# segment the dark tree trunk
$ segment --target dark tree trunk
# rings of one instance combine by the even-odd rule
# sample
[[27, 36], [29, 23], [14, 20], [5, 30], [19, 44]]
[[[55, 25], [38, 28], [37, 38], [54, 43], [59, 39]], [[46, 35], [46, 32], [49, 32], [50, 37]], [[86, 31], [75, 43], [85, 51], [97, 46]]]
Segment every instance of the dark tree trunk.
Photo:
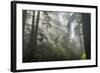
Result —
[[30, 41], [29, 45], [32, 46], [30, 47], [32, 50], [32, 47], [34, 44], [34, 30], [35, 18], [35, 11], [33, 11], [32, 21], [32, 25], [30, 37]]
[[[33, 11], [32, 22], [32, 27], [30, 37], [30, 39], [28, 47], [30, 51], [29, 50], [28, 61], [32, 61], [34, 57], [34, 60], [36, 58], [35, 55], [37, 48], [37, 41], [38, 29], [39, 23], [40, 11], [37, 12], [37, 16], [36, 17], [37, 19], [35, 19], [35, 15], [35, 11]], [[36, 20], [36, 22], [34, 21]], [[36, 27], [35, 25], [36, 24]]]
[[38, 11], [37, 14], [36, 24], [35, 31], [35, 36], [34, 34], [35, 38], [34, 36], [35, 41], [34, 39], [35, 43], [35, 49], [37, 46], [37, 42], [38, 30], [39, 23], [40, 11]]
[[25, 29], [25, 27], [26, 15], [27, 11], [25, 10], [23, 10], [23, 14], [22, 17], [23, 15], [22, 19], [23, 25], [23, 29]]
[[24, 51], [25, 50], [24, 52], [23, 50], [23, 57], [24, 59], [26, 56], [26, 50], [25, 46], [26, 48], [26, 43], [24, 42], [25, 38], [24, 33], [25, 35], [25, 30], [24, 32], [25, 28], [25, 23], [26, 25], [25, 21], [26, 23], [26, 17], [27, 11], [25, 10], [23, 10], [22, 15], [22, 25], [23, 25], [22, 29], [23, 35], [22, 33], [23, 39], [22, 43], [23, 41], [23, 49]]
[[83, 28], [84, 38], [84, 42], [86, 55], [86, 58], [89, 59], [91, 58], [91, 15], [87, 13], [86, 15], [86, 13], [84, 14], [83, 12], [82, 17]]
[[30, 38], [28, 46], [29, 51], [28, 55], [28, 59], [30, 59], [30, 61], [33, 57], [34, 45], [34, 30], [35, 26], [34, 28], [35, 20], [35, 11], [33, 11], [32, 22], [32, 26], [31, 31]]

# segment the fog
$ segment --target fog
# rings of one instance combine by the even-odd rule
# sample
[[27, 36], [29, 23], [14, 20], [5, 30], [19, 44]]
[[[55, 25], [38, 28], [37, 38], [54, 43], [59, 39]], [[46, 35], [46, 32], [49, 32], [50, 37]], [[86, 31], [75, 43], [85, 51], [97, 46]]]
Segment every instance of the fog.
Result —
[[[29, 56], [30, 51], [29, 44], [31, 42], [33, 42], [33, 45], [32, 43], [30, 44], [34, 46], [32, 47], [31, 45], [31, 50], [33, 54], [31, 55], [32, 57], [30, 58], [33, 58], [32, 61], [39, 61], [44, 60], [42, 61], [53, 60], [80, 60], [82, 56], [85, 51], [84, 46], [84, 38], [82, 26], [82, 15], [81, 13], [69, 12], [65, 12], [43, 11], [24, 10], [22, 11], [25, 12], [26, 12], [26, 18], [23, 19], [25, 19], [25, 23], [22, 25], [24, 26], [23, 31], [24, 35], [23, 36], [24, 43], [22, 44], [24, 45], [23, 52], [23, 57], [25, 61], [30, 61]], [[32, 35], [33, 30], [34, 32]], [[35, 54], [34, 53], [37, 53], [37, 55]], [[30, 40], [31, 38], [31, 41]], [[35, 43], [37, 44], [34, 44]]]

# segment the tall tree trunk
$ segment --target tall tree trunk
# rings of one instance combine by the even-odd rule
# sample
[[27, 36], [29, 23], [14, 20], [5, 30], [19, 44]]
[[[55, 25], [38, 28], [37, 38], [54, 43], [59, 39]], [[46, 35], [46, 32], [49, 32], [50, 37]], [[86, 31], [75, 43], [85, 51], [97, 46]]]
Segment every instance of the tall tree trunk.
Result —
[[71, 17], [70, 15], [70, 17], [67, 24], [67, 39], [66, 37], [68, 44], [69, 47], [70, 35], [71, 31], [71, 27], [72, 25], [71, 24], [75, 18], [76, 14], [75, 12], [74, 15], [73, 13]]
[[74, 19], [75, 19], [76, 13], [74, 13], [73, 15], [72, 13], [72, 17], [71, 15], [68, 21], [67, 26], [68, 32], [70, 32], [71, 28], [71, 24]]
[[27, 11], [25, 10], [23, 10], [22, 15], [22, 22], [23, 26], [22, 29], [23, 35], [22, 33], [23, 38], [23, 42], [22, 40], [23, 45], [23, 49], [24, 51], [25, 50], [24, 52], [23, 50], [23, 57], [24, 59], [26, 57], [26, 43], [24, 42], [25, 40], [25, 35], [24, 37], [25, 32], [25, 28], [26, 16]]
[[89, 59], [91, 58], [91, 15], [89, 13], [85, 14], [87, 13], [84, 14], [83, 12], [82, 17], [83, 28], [84, 38], [85, 50], [86, 54], [86, 58]]
[[39, 23], [40, 11], [38, 11], [37, 14], [36, 25], [35, 29], [35, 33], [34, 37], [35, 41], [34, 39], [35, 44], [36, 45], [34, 45], [36, 49], [37, 45], [37, 41], [38, 31]]
[[33, 11], [32, 21], [32, 25], [30, 37], [30, 43], [31, 45], [34, 44], [34, 30], [35, 18], [35, 11]]
[[[28, 48], [30, 49], [28, 59], [30, 61], [34, 60], [32, 59], [37, 57], [33, 56], [35, 55], [37, 48], [37, 41], [38, 29], [39, 23], [40, 11], [37, 12], [37, 15], [35, 20], [35, 11], [33, 11], [32, 22], [32, 28], [30, 36], [29, 47]], [[36, 22], [34, 21], [36, 20]], [[36, 24], [36, 27], [35, 25]]]
[[33, 11], [32, 22], [32, 26], [31, 31], [30, 38], [28, 46], [29, 52], [28, 58], [30, 59], [33, 58], [34, 45], [35, 41], [34, 43], [34, 30], [35, 26], [34, 28], [35, 22], [35, 11]]
[[23, 15], [22, 19], [23, 25], [23, 29], [24, 31], [25, 27], [26, 15], [27, 11], [25, 10], [23, 10], [23, 14], [22, 17]]

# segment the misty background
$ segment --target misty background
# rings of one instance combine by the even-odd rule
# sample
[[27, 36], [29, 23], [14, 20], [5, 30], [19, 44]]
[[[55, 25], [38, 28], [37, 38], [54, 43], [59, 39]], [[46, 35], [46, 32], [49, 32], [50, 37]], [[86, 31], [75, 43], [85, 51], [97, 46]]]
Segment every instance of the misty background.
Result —
[[[24, 10], [22, 11], [23, 15], [23, 19], [22, 17], [23, 23], [23, 62], [32, 62], [49, 61], [53, 61], [70, 60], [81, 60], [90, 59], [90, 40], [89, 41], [90, 37], [90, 14], [86, 13], [81, 13], [69, 12], [51, 11], [42, 11], [28, 10]], [[84, 40], [84, 39], [88, 40], [88, 42]], [[87, 46], [85, 45], [86, 43], [87, 45]], [[88, 46], [89, 48], [87, 48]]]

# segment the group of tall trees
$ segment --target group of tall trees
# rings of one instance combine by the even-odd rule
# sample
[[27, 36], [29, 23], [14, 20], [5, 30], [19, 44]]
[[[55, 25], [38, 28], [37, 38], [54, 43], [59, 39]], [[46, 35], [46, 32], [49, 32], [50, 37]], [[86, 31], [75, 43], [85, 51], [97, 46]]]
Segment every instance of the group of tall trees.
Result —
[[[90, 58], [90, 45], [89, 47], [90, 41], [90, 34], [90, 29], [87, 29], [89, 27], [90, 21], [91, 20], [87, 21], [86, 18], [89, 18], [90, 20], [90, 15], [88, 14], [76, 13], [68, 12], [44, 11], [25, 10], [24, 10], [23, 11], [23, 45], [23, 62], [41, 61], [46, 61], [63, 60], [73, 60], [88, 59]], [[86, 46], [86, 48], [84, 43], [85, 43], [89, 44]], [[88, 40], [88, 42], [84, 40], [84, 38]], [[84, 34], [87, 34], [87, 36], [82, 35]], [[83, 29], [83, 27], [86, 28], [86, 29]], [[89, 32], [87, 32], [88, 30]], [[88, 45], [88, 49], [87, 47]]]

